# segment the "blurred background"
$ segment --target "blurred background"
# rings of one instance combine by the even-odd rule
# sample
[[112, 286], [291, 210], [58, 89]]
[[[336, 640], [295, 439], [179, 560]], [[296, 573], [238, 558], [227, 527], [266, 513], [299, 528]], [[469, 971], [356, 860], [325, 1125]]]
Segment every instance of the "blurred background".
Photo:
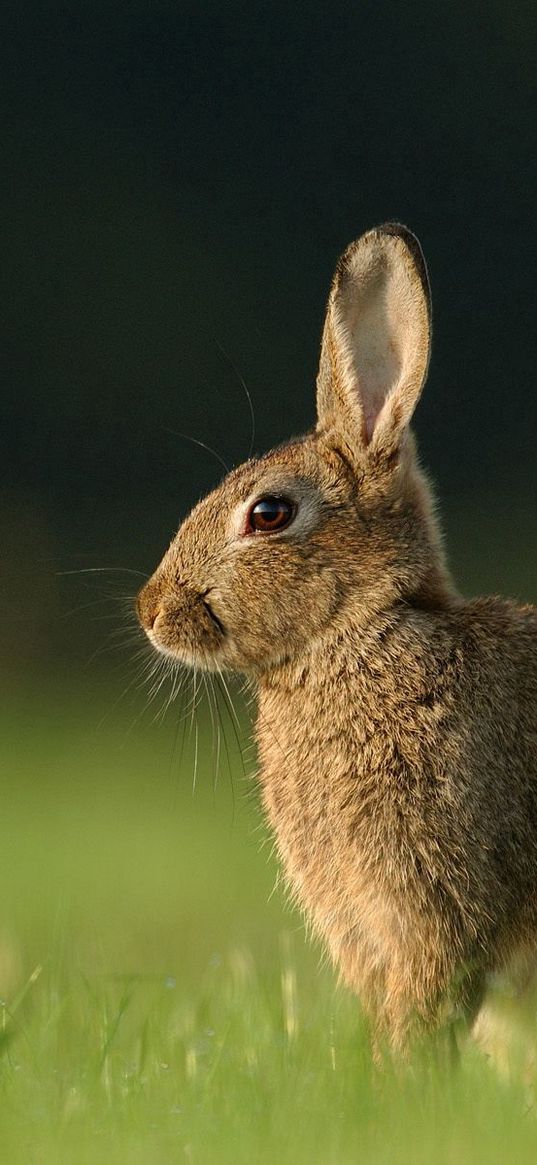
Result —
[[[536, 362], [536, 10], [534, 4], [367, 0], [298, 3], [197, 0], [26, 0], [0, 9], [1, 436], [0, 541], [3, 828], [1, 854], [0, 995], [32, 982], [35, 966], [49, 966], [49, 975], [153, 973], [190, 986], [233, 945], [243, 943], [263, 967], [278, 961], [281, 929], [301, 927], [278, 894], [269, 899], [275, 876], [269, 847], [260, 855], [259, 816], [239, 752], [249, 735], [219, 694], [224, 733], [218, 774], [208, 709], [200, 704], [198, 730], [188, 722], [184, 749], [178, 704], [154, 724], [147, 700], [130, 610], [142, 574], [151, 572], [185, 513], [222, 476], [219, 461], [193, 441], [209, 445], [230, 465], [246, 457], [252, 433], [245, 383], [255, 410], [255, 452], [313, 425], [316, 364], [326, 296], [337, 255], [353, 237], [388, 218], [402, 219], [419, 235], [429, 264], [435, 315], [433, 362], [416, 423], [422, 456], [438, 488], [454, 571], [465, 593], [489, 590], [536, 599]], [[317, 955], [303, 951], [311, 977], [317, 983]]]

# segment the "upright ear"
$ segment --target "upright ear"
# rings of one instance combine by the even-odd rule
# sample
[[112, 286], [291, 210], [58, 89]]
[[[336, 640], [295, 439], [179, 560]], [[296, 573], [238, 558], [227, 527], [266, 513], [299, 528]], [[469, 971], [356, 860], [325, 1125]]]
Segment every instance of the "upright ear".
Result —
[[353, 454], [360, 456], [369, 451], [389, 455], [397, 451], [420, 395], [428, 368], [431, 334], [431, 302], [427, 270], [419, 242], [407, 228], [395, 223], [389, 223], [368, 232], [348, 247], [338, 262], [330, 294], [323, 336], [317, 391], [318, 428], [338, 432]]

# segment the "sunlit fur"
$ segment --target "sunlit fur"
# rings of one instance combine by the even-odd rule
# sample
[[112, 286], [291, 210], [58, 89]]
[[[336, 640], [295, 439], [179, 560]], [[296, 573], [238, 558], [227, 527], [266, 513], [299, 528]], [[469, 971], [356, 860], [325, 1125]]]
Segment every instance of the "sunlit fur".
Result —
[[[138, 600], [139, 618], [157, 649], [190, 665], [243, 672], [255, 682], [258, 695], [257, 735], [262, 796], [289, 884], [347, 984], [358, 993], [376, 1032], [399, 1050], [420, 1027], [433, 1028], [461, 1012], [471, 1023], [481, 1007], [488, 974], [523, 958], [531, 975], [537, 938], [537, 623], [535, 609], [494, 598], [466, 602], [457, 594], [446, 569], [428, 483], [419, 469], [408, 424], [426, 376], [430, 339], [430, 309], [426, 269], [416, 239], [403, 228], [389, 224], [358, 239], [339, 261], [329, 301], [318, 385], [317, 430], [235, 470], [188, 517]], [[280, 534], [246, 535], [243, 521], [249, 504], [262, 494], [279, 492], [298, 504], [296, 520]]]

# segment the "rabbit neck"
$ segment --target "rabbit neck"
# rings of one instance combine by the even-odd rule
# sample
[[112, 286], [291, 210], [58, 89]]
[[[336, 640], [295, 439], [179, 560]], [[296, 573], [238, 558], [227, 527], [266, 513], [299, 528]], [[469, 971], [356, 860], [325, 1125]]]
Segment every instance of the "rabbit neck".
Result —
[[[257, 736], [259, 744], [262, 782], [265, 789], [285, 785], [287, 789], [323, 789], [323, 798], [330, 797], [337, 787], [337, 774], [344, 771], [355, 787], [368, 777], [372, 760], [381, 771], [385, 753], [392, 753], [395, 741], [402, 741], [406, 733], [415, 734], [415, 707], [431, 705], [451, 676], [456, 650], [457, 615], [453, 600], [450, 609], [432, 610], [405, 601], [378, 615], [366, 628], [347, 617], [341, 627], [336, 626], [318, 640], [299, 660], [284, 663], [259, 678]], [[276, 801], [268, 806], [271, 818], [277, 805]]]

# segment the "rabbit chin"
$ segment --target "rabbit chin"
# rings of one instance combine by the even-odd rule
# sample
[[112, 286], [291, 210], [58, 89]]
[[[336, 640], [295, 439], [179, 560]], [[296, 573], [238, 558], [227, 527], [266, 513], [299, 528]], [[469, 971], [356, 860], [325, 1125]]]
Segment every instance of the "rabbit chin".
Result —
[[146, 629], [145, 633], [152, 646], [158, 653], [175, 662], [194, 669], [201, 669], [207, 671], [217, 671], [225, 665], [223, 654], [219, 649], [208, 649], [200, 645], [195, 647], [191, 645], [182, 644], [173, 647], [162, 642], [152, 630]]
[[253, 658], [239, 648], [231, 635], [227, 632], [221, 644], [181, 643], [167, 644], [154, 630], [146, 628], [145, 633], [153, 648], [175, 664], [207, 672], [220, 672], [224, 671], [238, 673], [252, 678], [290, 661], [289, 648], [283, 645], [278, 651], [272, 644], [272, 651], [268, 650], [261, 662], [257, 657]]

